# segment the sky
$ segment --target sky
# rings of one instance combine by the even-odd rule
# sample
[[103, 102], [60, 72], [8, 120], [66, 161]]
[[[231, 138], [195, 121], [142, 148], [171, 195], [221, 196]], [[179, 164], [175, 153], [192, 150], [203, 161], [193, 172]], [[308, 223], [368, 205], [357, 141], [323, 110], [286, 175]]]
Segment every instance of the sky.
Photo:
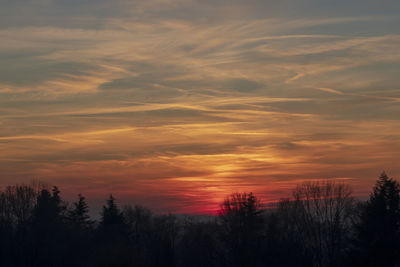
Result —
[[73, 201], [78, 193], [85, 195], [93, 207], [98, 209], [111, 192], [121, 203], [146, 205], [157, 212], [188, 213], [214, 213], [226, 195], [235, 192], [253, 192], [268, 204], [288, 196], [297, 183], [322, 179], [330, 179], [351, 184], [355, 196], [366, 197], [383, 169], [392, 177], [400, 179], [400, 2], [396, 0], [201, 0], [0, 0], [0, 186], [37, 181], [59, 186], [64, 197]]

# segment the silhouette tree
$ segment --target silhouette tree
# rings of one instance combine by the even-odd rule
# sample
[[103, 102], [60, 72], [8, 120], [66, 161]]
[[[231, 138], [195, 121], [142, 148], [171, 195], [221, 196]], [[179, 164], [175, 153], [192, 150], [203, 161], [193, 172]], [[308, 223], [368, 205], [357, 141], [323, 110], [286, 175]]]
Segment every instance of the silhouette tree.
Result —
[[78, 201], [73, 203], [71, 208], [68, 213], [68, 222], [67, 229], [69, 232], [68, 239], [67, 241], [69, 245], [68, 249], [66, 252], [67, 256], [67, 260], [64, 262], [66, 266], [90, 266], [89, 256], [92, 252], [94, 246], [93, 241], [94, 232], [93, 229], [94, 221], [91, 220], [89, 214], [89, 209], [85, 199], [80, 193], [78, 196]]
[[229, 261], [231, 266], [253, 266], [257, 265], [259, 260], [258, 258], [262, 238], [260, 233], [263, 227], [263, 218], [262, 214], [263, 210], [260, 201], [251, 193], [234, 193], [225, 199], [220, 209], [219, 216], [222, 228], [222, 236], [227, 252], [227, 261]]
[[118, 207], [115, 202], [115, 199], [111, 194], [109, 198], [106, 202], [107, 203], [103, 208], [101, 215], [101, 219], [100, 226], [106, 231], [110, 229], [114, 230], [118, 230], [121, 225], [124, 225], [124, 220], [123, 215], [119, 208]]
[[80, 194], [78, 196], [78, 201], [73, 203], [73, 208], [70, 212], [70, 218], [73, 224], [74, 224], [81, 228], [86, 228], [92, 226], [93, 222], [90, 218], [89, 213], [88, 215], [89, 209], [88, 205], [86, 202], [85, 197]]
[[36, 188], [35, 190], [34, 185], [28, 185], [20, 184], [22, 185], [7, 186], [4, 192], [4, 196], [9, 207], [10, 215], [12, 217], [13, 223], [18, 227], [22, 227], [20, 226], [27, 224], [31, 220], [34, 207], [35, 206], [38, 194]]
[[399, 266], [400, 262], [400, 186], [398, 182], [390, 178], [383, 172], [377, 181], [369, 199], [363, 207], [360, 216], [360, 220], [356, 227], [356, 237], [353, 258], [357, 260], [355, 264], [362, 266], [380, 266], [384, 267], [395, 266]]
[[212, 219], [153, 214], [149, 209], [139, 206], [126, 206], [122, 212], [111, 194], [101, 212], [100, 222], [96, 223], [90, 219], [88, 205], [83, 195], [78, 195], [78, 200], [69, 206], [62, 200], [59, 188], [53, 187], [51, 191], [45, 186], [25, 185], [9, 186], [0, 191], [0, 266], [155, 266], [222, 266], [322, 266], [332, 267], [341, 266], [400, 266], [400, 184], [383, 173], [375, 185], [368, 201], [355, 207], [349, 186], [328, 181], [299, 184], [293, 192], [293, 198], [282, 200], [277, 208], [264, 209], [259, 200], [251, 193], [236, 193], [228, 196], [220, 206], [219, 216]]
[[13, 242], [14, 235], [13, 234], [14, 231], [12, 214], [11, 212], [9, 203], [6, 194], [3, 192], [1, 192], [0, 197], [0, 258], [1, 262], [5, 265], [11, 264], [9, 256], [13, 251], [10, 246]]
[[59, 195], [60, 192], [55, 185], [52, 190], [52, 196], [47, 189], [43, 189], [40, 193], [37, 198], [37, 203], [34, 210], [34, 222], [35, 226], [40, 228], [44, 230], [48, 229], [52, 229], [58, 226], [62, 219], [62, 213], [66, 208], [62, 203], [61, 199]]
[[36, 205], [34, 210], [32, 228], [33, 226], [34, 250], [35, 248], [34, 257], [34, 261], [37, 266], [48, 266], [55, 265], [58, 260], [63, 259], [63, 255], [68, 245], [66, 241], [67, 232], [64, 222], [64, 212], [66, 208], [59, 195], [60, 192], [55, 185], [52, 190], [52, 194], [46, 189], [42, 189], [38, 196]]
[[298, 215], [294, 214], [293, 200], [287, 198], [280, 201], [278, 209], [269, 217], [267, 228], [267, 246], [266, 250], [270, 255], [266, 254], [271, 266], [302, 266], [306, 267], [310, 266], [314, 266], [313, 253], [308, 247], [307, 240], [305, 240], [305, 234], [299, 231], [297, 219]]
[[0, 256], [5, 266], [7, 261], [10, 265], [22, 266], [30, 264], [32, 247], [32, 233], [31, 229], [34, 210], [36, 205], [38, 193], [43, 187], [43, 184], [33, 183], [28, 185], [24, 184], [19, 184], [11, 186], [7, 186], [0, 194], [0, 254], [5, 253]]
[[101, 218], [99, 226], [97, 230], [97, 249], [95, 263], [96, 266], [129, 266], [131, 259], [130, 250], [128, 244], [129, 236], [127, 233], [127, 228], [125, 223], [123, 214], [118, 207], [114, 198], [111, 194], [109, 198], [106, 202], [106, 205], [104, 205], [101, 213]]
[[147, 208], [137, 205], [133, 207], [131, 206], [125, 206], [123, 212], [125, 223], [127, 227], [127, 235], [131, 249], [132, 260], [133, 260], [136, 266], [151, 266], [152, 258], [151, 244], [152, 236], [154, 232], [153, 213]]
[[123, 211], [124, 217], [125, 222], [128, 228], [130, 233], [130, 237], [133, 242], [141, 242], [141, 240], [147, 238], [152, 230], [153, 218], [153, 213], [147, 208], [137, 205], [133, 206], [135, 207], [130, 206], [126, 206]]
[[346, 242], [348, 237], [349, 229], [351, 229], [352, 215], [354, 204], [354, 200], [351, 196], [351, 189], [346, 184], [329, 181], [322, 182], [308, 182], [298, 185], [293, 192], [294, 199], [281, 203], [281, 209], [288, 209], [288, 229], [292, 230], [292, 237], [298, 242], [302, 244], [303, 253], [308, 256], [312, 256], [313, 260], [313, 266], [341, 266], [346, 254], [347, 249]]

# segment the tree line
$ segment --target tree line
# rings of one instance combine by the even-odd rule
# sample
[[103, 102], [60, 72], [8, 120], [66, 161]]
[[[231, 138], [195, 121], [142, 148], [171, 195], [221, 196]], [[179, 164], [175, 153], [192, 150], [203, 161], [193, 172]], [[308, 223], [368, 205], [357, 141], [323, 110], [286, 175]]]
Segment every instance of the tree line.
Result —
[[253, 193], [233, 193], [221, 203], [219, 215], [206, 220], [188, 216], [162, 215], [154, 214], [150, 209], [140, 206], [126, 206], [121, 209], [112, 195], [107, 199], [98, 221], [93, 221], [89, 215], [89, 208], [84, 196], [78, 195], [77, 201], [70, 204], [60, 198], [60, 190], [55, 186], [51, 188], [38, 184], [22, 184], [5, 187], [0, 194], [0, 266], [171, 266], [206, 267], [219, 266], [223, 267], [268, 266], [314, 266], [318, 267], [353, 266], [400, 266], [400, 187], [398, 182], [382, 172], [367, 201], [355, 200], [349, 185], [332, 181], [318, 181], [299, 184], [293, 191], [292, 197], [280, 201], [276, 208], [267, 209]]

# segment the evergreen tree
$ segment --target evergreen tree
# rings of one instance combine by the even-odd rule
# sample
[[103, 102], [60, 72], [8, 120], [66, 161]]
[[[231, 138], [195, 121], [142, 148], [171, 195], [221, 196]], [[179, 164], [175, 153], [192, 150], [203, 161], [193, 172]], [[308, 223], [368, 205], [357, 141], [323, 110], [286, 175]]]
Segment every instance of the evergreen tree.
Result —
[[115, 199], [111, 194], [110, 197], [106, 202], [107, 203], [103, 208], [101, 216], [101, 226], [106, 229], [108, 228], [112, 228], [120, 226], [124, 224], [124, 220], [122, 212], [119, 209], [115, 202]]
[[101, 213], [101, 218], [97, 233], [97, 240], [98, 240], [96, 252], [96, 261], [93, 266], [132, 266], [131, 261], [131, 252], [129, 246], [129, 235], [127, 232], [127, 228], [125, 223], [123, 214], [118, 207], [114, 198], [111, 194], [109, 198], [106, 202], [106, 205], [104, 205]]
[[89, 212], [89, 208], [87, 203], [86, 202], [85, 197], [80, 194], [78, 196], [78, 201], [73, 203], [73, 208], [70, 212], [70, 217], [72, 222], [79, 227], [84, 228], [90, 227], [93, 223], [94, 222], [90, 220], [90, 217], [88, 213]]
[[63, 208], [61, 205], [61, 201], [59, 195], [59, 191], [57, 187], [54, 187], [52, 191], [54, 192], [52, 196], [47, 189], [43, 189], [40, 193], [37, 199], [37, 203], [34, 212], [34, 225], [42, 229], [42, 230], [46, 230], [53, 229], [61, 219], [61, 212]]
[[357, 265], [368, 266], [398, 266], [400, 263], [400, 186], [398, 182], [390, 178], [383, 172], [377, 181], [369, 200], [363, 208], [360, 217], [360, 221], [356, 226], [357, 237], [355, 243], [355, 252], [357, 261]]
[[33, 221], [34, 247], [35, 252], [34, 253], [33, 266], [51, 266], [55, 265], [55, 262], [62, 259], [68, 245], [66, 241], [66, 230], [63, 213], [65, 207], [59, 195], [60, 192], [57, 187], [53, 187], [52, 194], [46, 189], [42, 189], [38, 196], [36, 206], [34, 212]]
[[89, 256], [93, 249], [94, 244], [92, 243], [93, 237], [94, 232], [92, 227], [94, 222], [90, 220], [88, 204], [86, 203], [85, 198], [80, 193], [78, 196], [78, 201], [73, 203], [73, 207], [69, 212], [69, 235], [68, 239], [69, 243], [68, 254], [68, 260], [65, 262], [66, 266], [89, 266]]

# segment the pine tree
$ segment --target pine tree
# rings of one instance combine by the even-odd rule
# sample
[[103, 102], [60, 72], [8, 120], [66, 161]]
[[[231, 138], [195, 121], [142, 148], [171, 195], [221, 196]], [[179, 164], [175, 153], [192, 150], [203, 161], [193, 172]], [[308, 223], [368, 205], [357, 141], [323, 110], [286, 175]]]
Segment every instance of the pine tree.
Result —
[[361, 213], [360, 219], [360, 223], [356, 226], [357, 236], [355, 247], [357, 252], [357, 264], [364, 266], [395, 266], [400, 264], [400, 187], [398, 182], [390, 178], [383, 172], [377, 181], [369, 200], [364, 207]]
[[34, 210], [33, 223], [32, 223], [34, 239], [34, 253], [35, 257], [32, 266], [53, 266], [54, 262], [62, 256], [66, 248], [67, 244], [65, 241], [66, 237], [64, 216], [63, 212], [65, 207], [59, 195], [60, 192], [57, 187], [53, 187], [52, 194], [46, 189], [44, 189], [38, 194], [37, 203]]
[[[39, 227], [45, 229], [53, 226], [59, 218], [59, 210], [58, 205], [53, 205], [58, 203], [58, 201], [54, 199], [50, 193], [47, 189], [43, 189], [39, 194], [34, 212], [34, 223]], [[56, 199], [58, 196], [56, 192]]]
[[93, 235], [92, 227], [94, 222], [90, 220], [88, 203], [86, 203], [85, 198], [80, 193], [78, 196], [78, 201], [73, 203], [72, 208], [69, 212], [69, 232], [68, 239], [69, 243], [68, 250], [68, 261], [65, 262], [66, 266], [82, 266], [86, 264], [81, 263], [87, 260], [93, 245], [92, 241]]
[[73, 223], [77, 225], [79, 227], [85, 228], [90, 227], [93, 223], [94, 222], [90, 220], [90, 217], [88, 213], [89, 212], [89, 208], [87, 203], [86, 202], [85, 197], [80, 194], [78, 196], [78, 201], [73, 203], [73, 208], [70, 212], [70, 217]]
[[120, 233], [124, 230], [125, 227], [123, 214], [122, 213], [118, 207], [115, 202], [115, 199], [111, 194], [110, 197], [106, 202], [107, 203], [103, 208], [101, 215], [101, 220], [100, 225], [101, 229], [105, 232], [109, 232]]
[[118, 207], [113, 196], [111, 194], [102, 210], [101, 215], [101, 219], [97, 234], [98, 234], [98, 248], [100, 252], [98, 259], [99, 262], [95, 263], [94, 266], [133, 266], [128, 262], [131, 260], [131, 256], [127, 251], [129, 247], [128, 240], [129, 240], [126, 226], [123, 214]]

